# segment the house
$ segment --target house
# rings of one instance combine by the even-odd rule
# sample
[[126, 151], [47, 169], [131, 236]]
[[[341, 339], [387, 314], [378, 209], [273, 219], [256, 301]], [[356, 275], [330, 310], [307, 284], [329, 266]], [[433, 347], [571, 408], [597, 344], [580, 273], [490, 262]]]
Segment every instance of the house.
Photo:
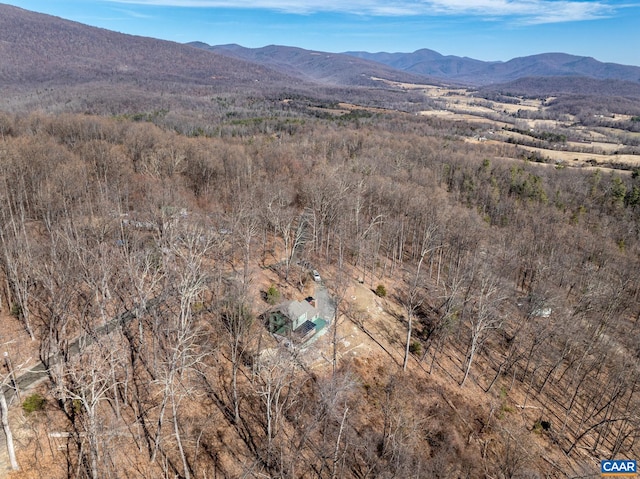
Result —
[[309, 339], [327, 323], [320, 318], [318, 310], [306, 301], [289, 301], [282, 304], [275, 310], [269, 314], [268, 323], [268, 328], [271, 333], [283, 337], [290, 338], [302, 344]]

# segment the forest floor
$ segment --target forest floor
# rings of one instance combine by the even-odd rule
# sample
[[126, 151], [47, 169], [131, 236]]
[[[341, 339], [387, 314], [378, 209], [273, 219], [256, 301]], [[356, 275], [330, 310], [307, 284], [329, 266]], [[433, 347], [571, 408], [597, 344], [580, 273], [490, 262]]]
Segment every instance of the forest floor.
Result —
[[[357, 275], [351, 274], [348, 280], [344, 280], [335, 337], [332, 324], [317, 339], [301, 348], [299, 356], [307, 369], [317, 374], [330, 373], [332, 367], [335, 341], [337, 363], [354, 369], [365, 384], [384, 384], [391, 377], [402, 372], [406, 334], [406, 324], [403, 307], [394, 299], [402, 285], [387, 277], [384, 281], [389, 295], [385, 298], [377, 297], [371, 286], [358, 281]], [[533, 432], [533, 424], [541, 417], [555, 417], [552, 403], [542, 404], [530, 398], [525, 399], [525, 392], [516, 387], [507, 390], [500, 380], [489, 394], [484, 388], [492, 378], [472, 375], [463, 388], [458, 386], [463, 374], [464, 352], [446, 346], [432, 365], [430, 356], [423, 358], [412, 354], [408, 360], [411, 377], [428, 385], [432, 398], [422, 398], [441, 404], [459, 418], [459, 423], [467, 432], [467, 445], [483, 446], [487, 440], [484, 431], [486, 425], [492, 422], [516, 428], [529, 436], [534, 447], [528, 453], [534, 462], [545, 462], [558, 472], [575, 469], [575, 463], [562, 455], [547, 436]], [[282, 281], [274, 270], [262, 268], [255, 271], [253, 284], [257, 311], [262, 307], [266, 310], [270, 307], [259, 297], [271, 285], [277, 285], [282, 295], [281, 300], [297, 299], [302, 300], [308, 296], [315, 296], [318, 283], [308, 280], [297, 283]], [[38, 360], [37, 341], [31, 341], [15, 317], [2, 317], [6, 336], [12, 339], [2, 345], [10, 352], [15, 365], [33, 366]], [[25, 414], [15, 396], [10, 403], [10, 420], [18, 453], [31, 448], [35, 430], [30, 417]], [[0, 433], [0, 477], [11, 477], [4, 435]], [[336, 271], [329, 268], [320, 270], [325, 283], [332, 285]], [[22, 393], [22, 400], [31, 392], [25, 389]], [[478, 363], [488, 360], [481, 355], [477, 359]], [[473, 370], [491, 370], [490, 367], [478, 367]], [[555, 477], [567, 477], [559, 472]]]
[[[450, 409], [467, 432], [467, 446], [486, 447], [489, 441], [486, 430], [503, 427], [508, 432], [515, 431], [528, 437], [527, 444], [533, 447], [525, 452], [540, 469], [549, 471], [549, 477], [567, 477], [567, 471], [574, 471], [578, 475], [583, 472], [574, 461], [562, 454], [548, 436], [534, 429], [534, 424], [542, 418], [553, 418], [556, 422], [561, 416], [561, 411], [550, 400], [543, 404], [527, 395], [521, 387], [508, 387], [509, 379], [499, 380], [489, 393], [484, 389], [491, 381], [491, 377], [478, 377], [473, 372], [463, 388], [458, 385], [463, 375], [464, 351], [447, 346], [432, 365], [430, 354], [425, 359], [411, 353], [407, 370], [415, 380], [429, 384], [433, 397], [423, 399]], [[387, 298], [380, 298], [375, 294], [372, 286], [361, 283], [354, 274], [346, 283], [342, 301], [335, 340], [337, 362], [342, 366], [352, 367], [365, 384], [384, 384], [391, 376], [402, 373], [406, 336], [406, 322], [404, 309], [394, 298], [394, 292], [403, 285], [387, 277], [384, 281], [388, 291]], [[329, 326], [324, 334], [311, 344], [303, 348], [301, 356], [307, 368], [319, 374], [331, 371], [333, 360], [333, 329]], [[310, 281], [302, 292], [289, 288], [288, 294], [302, 298], [313, 293], [314, 283]], [[475, 370], [493, 370], [486, 364], [487, 358], [482, 355], [477, 357]], [[277, 278], [270, 272], [259, 281], [265, 286], [277, 282]], [[321, 274], [330, 282], [335, 271], [322, 270]]]

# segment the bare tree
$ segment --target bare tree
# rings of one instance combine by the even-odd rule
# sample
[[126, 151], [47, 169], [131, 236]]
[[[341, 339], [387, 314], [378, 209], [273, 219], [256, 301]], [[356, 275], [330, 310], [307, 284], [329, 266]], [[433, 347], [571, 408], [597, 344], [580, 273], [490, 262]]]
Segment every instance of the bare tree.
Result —
[[[62, 368], [62, 376], [58, 378], [57, 396], [62, 403], [67, 416], [71, 421], [74, 429], [73, 436], [76, 442], [79, 456], [79, 467], [85, 463], [88, 476], [94, 479], [102, 478], [105, 472], [103, 467], [111, 461], [107, 459], [111, 453], [108, 443], [109, 437], [107, 430], [109, 422], [110, 408], [103, 408], [102, 403], [113, 400], [114, 388], [118, 387], [111, 370], [112, 363], [116, 363], [116, 358], [123, 352], [118, 345], [120, 341], [116, 337], [111, 340], [93, 344], [80, 353], [72, 355]], [[114, 417], [111, 423], [115, 423]]]
[[423, 231], [422, 242], [422, 246], [420, 252], [420, 258], [417, 265], [415, 276], [411, 284], [405, 300], [405, 308], [407, 315], [407, 335], [405, 343], [405, 351], [403, 363], [403, 371], [406, 371], [410, 353], [414, 316], [416, 311], [423, 302], [423, 298], [419, 297], [421, 292], [420, 284], [421, 278], [421, 268], [426, 255], [432, 250], [431, 241], [436, 230], [435, 226], [430, 226]]
[[[530, 451], [528, 448], [528, 439], [523, 433], [515, 432], [508, 428], [500, 428], [496, 438], [488, 439], [490, 442], [488, 449], [491, 455], [491, 459], [499, 478], [512, 479], [519, 477], [527, 477], [523, 475], [530, 461]], [[485, 467], [490, 466], [488, 459], [485, 463]]]
[[[15, 370], [8, 359], [6, 363], [8, 370], [6, 375], [0, 381], [0, 410], [1, 420], [6, 440], [6, 444], [12, 470], [16, 471], [20, 469], [16, 456], [14, 442], [9, 420], [9, 412], [5, 392], [12, 388], [8, 386], [12, 383], [12, 387], [19, 398], [20, 397], [16, 380], [17, 373], [22, 370], [24, 365], [27, 362], [17, 365]], [[5, 351], [5, 357], [7, 360], [8, 356]]]
[[185, 225], [178, 236], [173, 238], [171, 245], [173, 253], [173, 264], [167, 266], [175, 288], [173, 292], [174, 297], [169, 299], [162, 323], [156, 331], [159, 360], [156, 371], [156, 383], [162, 387], [162, 394], [154, 443], [154, 451], [150, 460], [154, 461], [161, 442], [164, 419], [167, 405], [171, 406], [173, 433], [183, 467], [182, 473], [186, 478], [190, 478], [190, 467], [184, 447], [178, 419], [179, 407], [183, 398], [189, 394], [188, 377], [211, 351], [201, 347], [202, 330], [197, 323], [193, 309], [196, 304], [202, 301], [202, 296], [207, 287], [208, 279], [204, 269], [204, 264], [207, 253], [213, 244], [209, 235], [196, 225]]
[[269, 356], [262, 358], [252, 377], [255, 393], [259, 397], [262, 406], [265, 440], [264, 463], [269, 470], [275, 470], [278, 466], [279, 454], [276, 450], [275, 441], [283, 426], [285, 413], [297, 399], [295, 389], [297, 365], [295, 360], [288, 350], [279, 348], [269, 351]]
[[413, 321], [415, 313], [422, 303], [423, 299], [419, 298], [420, 289], [418, 284], [420, 272], [425, 252], [421, 256], [417, 268], [415, 278], [406, 296], [405, 303], [405, 309], [407, 316], [407, 334], [405, 342], [405, 349], [403, 363], [403, 370], [406, 371], [410, 354], [413, 326]]
[[238, 382], [243, 360], [243, 356], [249, 344], [251, 327], [253, 322], [253, 316], [244, 296], [235, 294], [232, 292], [227, 292], [225, 297], [218, 306], [220, 310], [220, 321], [221, 321], [228, 348], [222, 350], [223, 356], [228, 350], [228, 359], [230, 363], [231, 371], [230, 397], [234, 424], [239, 425], [241, 421], [240, 410], [240, 399], [239, 386]]
[[306, 221], [304, 215], [298, 215], [291, 205], [291, 200], [286, 196], [287, 192], [279, 191], [276, 196], [269, 201], [267, 205], [266, 215], [269, 222], [282, 240], [284, 249], [283, 254], [283, 261], [285, 269], [284, 279], [288, 281], [289, 270], [295, 256], [297, 248], [304, 242], [306, 235]]
[[4, 208], [0, 208], [0, 218], [3, 222], [0, 232], [0, 241], [2, 248], [0, 259], [0, 264], [5, 274], [5, 279], [8, 285], [9, 299], [9, 304], [13, 312], [22, 322], [31, 339], [36, 340], [32, 324], [32, 316], [31, 312], [33, 297], [34, 280], [29, 267], [33, 260], [32, 252], [33, 248], [27, 229], [27, 219], [22, 208], [19, 213], [13, 212], [12, 202], [7, 202]]
[[475, 278], [479, 283], [476, 290], [472, 292], [465, 309], [464, 319], [469, 331], [469, 341], [467, 348], [466, 356], [463, 368], [464, 374], [459, 386], [464, 386], [469, 374], [474, 360], [477, 353], [492, 332], [501, 328], [504, 321], [499, 307], [501, 302], [505, 299], [499, 292], [497, 280], [493, 277], [486, 273], [481, 272], [481, 277]]

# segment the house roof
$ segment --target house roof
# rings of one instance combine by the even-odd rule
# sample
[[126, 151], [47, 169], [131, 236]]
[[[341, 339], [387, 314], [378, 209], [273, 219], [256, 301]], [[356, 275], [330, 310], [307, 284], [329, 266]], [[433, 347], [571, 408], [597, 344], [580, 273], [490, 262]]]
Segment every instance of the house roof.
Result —
[[311, 319], [318, 316], [318, 310], [312, 306], [307, 302], [293, 301], [289, 301], [291, 302], [284, 303], [281, 309], [289, 318], [294, 319], [300, 318], [302, 316], [306, 313], [307, 315], [307, 319]]

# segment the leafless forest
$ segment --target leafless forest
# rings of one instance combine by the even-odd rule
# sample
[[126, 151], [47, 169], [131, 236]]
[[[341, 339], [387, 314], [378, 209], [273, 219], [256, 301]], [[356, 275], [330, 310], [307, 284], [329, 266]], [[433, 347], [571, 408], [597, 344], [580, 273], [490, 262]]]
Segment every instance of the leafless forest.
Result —
[[[160, 113], [112, 117], [74, 114], [1, 114], [0, 123], [0, 311], [7, 326], [1, 340], [11, 355], [13, 375], [4, 367], [1, 373], [10, 403], [8, 425], [16, 438], [16, 478], [350, 478], [466, 477], [507, 478], [588, 477], [597, 473], [600, 458], [638, 458], [640, 429], [639, 344], [640, 170], [570, 168], [524, 161], [512, 146], [464, 142], [455, 132], [468, 126], [402, 113], [369, 113], [222, 117], [216, 122], [173, 129]], [[307, 352], [278, 346], [265, 327], [262, 315], [268, 308], [260, 278], [268, 277], [282, 290], [303, 292], [312, 280], [299, 261], [315, 264], [337, 303], [337, 317], [320, 348], [327, 359], [325, 367], [309, 367]], [[376, 335], [368, 311], [349, 302], [354, 284], [378, 291], [389, 335]], [[336, 355], [342, 327], [369, 332], [379, 346], [358, 356]], [[10, 393], [15, 378], [39, 360], [47, 367], [46, 379], [18, 397]], [[225, 98], [213, 102], [224, 112]]]

